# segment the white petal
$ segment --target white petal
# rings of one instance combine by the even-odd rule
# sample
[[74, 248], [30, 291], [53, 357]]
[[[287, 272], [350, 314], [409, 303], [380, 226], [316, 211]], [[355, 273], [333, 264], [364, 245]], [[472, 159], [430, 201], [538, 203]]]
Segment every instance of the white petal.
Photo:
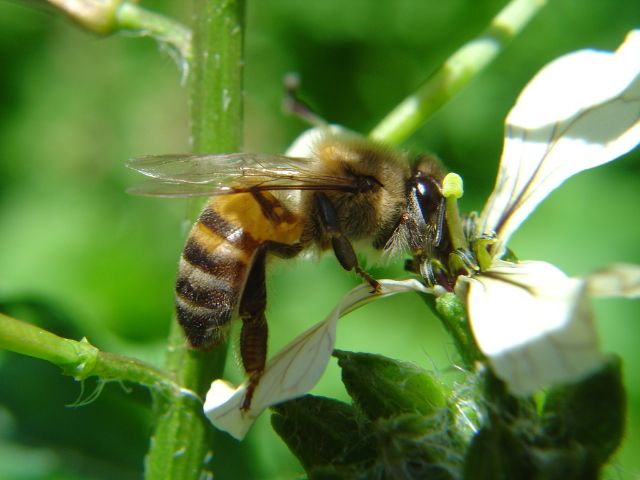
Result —
[[569, 177], [581, 171], [609, 162], [634, 148], [640, 141], [640, 30], [629, 33], [625, 42], [613, 53], [585, 50], [563, 56], [543, 68], [524, 89], [506, 120], [506, 134], [500, 168], [495, 188], [481, 215], [480, 230], [483, 234], [497, 233], [499, 238], [498, 252], [504, 246], [513, 232], [546, 196]]
[[204, 412], [214, 426], [220, 430], [227, 432], [235, 438], [239, 440], [243, 439], [256, 417], [260, 412], [255, 413], [251, 412], [243, 412], [240, 407], [242, 406], [246, 392], [247, 385], [246, 382], [237, 387], [223, 380], [219, 379], [213, 382], [207, 394], [204, 405]]
[[487, 271], [465, 280], [468, 285], [467, 301], [470, 321], [476, 341], [480, 349], [487, 357], [496, 375], [507, 383], [510, 391], [517, 395], [528, 395], [547, 385], [575, 381], [583, 377], [600, 365], [602, 360], [588, 302], [586, 297], [584, 281], [570, 278], [554, 266], [544, 262], [524, 262], [516, 264], [505, 262], [499, 262]]
[[587, 281], [589, 295], [596, 297], [615, 297], [640, 298], [640, 265], [626, 264], [614, 264], [588, 275], [586, 279]]
[[344, 315], [375, 299], [409, 291], [434, 292], [415, 280], [398, 281], [390, 280], [380, 280], [381, 292], [373, 295], [370, 286], [366, 284], [360, 285], [349, 292], [325, 320], [315, 325], [303, 333], [285, 347], [267, 363], [265, 370], [254, 392], [250, 407], [246, 412], [241, 410], [247, 387], [247, 381], [236, 388], [222, 380], [216, 380], [207, 394], [204, 406], [205, 413], [214, 426], [229, 433], [237, 439], [243, 439], [254, 420], [264, 409], [281, 402], [303, 395], [313, 388], [321, 377], [328, 363], [335, 344], [337, 319]]

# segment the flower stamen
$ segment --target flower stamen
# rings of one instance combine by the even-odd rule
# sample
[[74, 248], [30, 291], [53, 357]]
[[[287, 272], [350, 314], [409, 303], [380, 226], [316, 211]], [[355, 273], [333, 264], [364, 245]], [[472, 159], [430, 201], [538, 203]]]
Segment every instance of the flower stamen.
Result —
[[449, 173], [444, 177], [442, 187], [442, 195], [445, 197], [446, 221], [451, 243], [454, 250], [465, 250], [468, 246], [464, 233], [462, 222], [459, 211], [457, 201], [463, 194], [463, 182], [461, 177], [457, 174], [453, 173]]

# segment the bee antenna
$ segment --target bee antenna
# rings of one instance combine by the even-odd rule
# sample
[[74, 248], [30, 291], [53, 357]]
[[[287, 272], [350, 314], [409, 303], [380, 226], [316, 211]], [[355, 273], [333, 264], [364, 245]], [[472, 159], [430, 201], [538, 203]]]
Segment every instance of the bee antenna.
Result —
[[298, 118], [314, 127], [327, 128], [328, 124], [325, 120], [314, 112], [311, 107], [299, 98], [298, 94], [301, 82], [298, 73], [287, 73], [283, 79], [283, 83], [285, 90], [285, 95], [282, 102], [282, 108], [285, 113], [292, 115]]

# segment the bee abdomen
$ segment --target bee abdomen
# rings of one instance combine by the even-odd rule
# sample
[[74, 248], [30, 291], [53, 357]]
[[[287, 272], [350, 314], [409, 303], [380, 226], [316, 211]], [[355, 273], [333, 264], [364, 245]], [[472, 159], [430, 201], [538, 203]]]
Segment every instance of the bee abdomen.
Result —
[[257, 243], [249, 246], [245, 237], [243, 246], [235, 245], [233, 241], [203, 222], [204, 214], [191, 232], [181, 258], [176, 285], [176, 307], [178, 320], [184, 329], [190, 344], [197, 348], [209, 348], [214, 346], [222, 339], [236, 309]]

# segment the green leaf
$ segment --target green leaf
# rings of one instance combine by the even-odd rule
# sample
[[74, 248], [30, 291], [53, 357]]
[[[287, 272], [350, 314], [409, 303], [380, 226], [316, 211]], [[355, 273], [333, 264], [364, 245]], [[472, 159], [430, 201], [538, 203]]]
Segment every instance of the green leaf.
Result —
[[534, 478], [535, 469], [526, 447], [507, 425], [500, 421], [495, 421], [484, 427], [473, 437], [466, 456], [463, 479], [468, 480], [527, 479]]
[[436, 415], [428, 417], [414, 414], [406, 414], [378, 420], [375, 425], [380, 453], [378, 459], [386, 478], [402, 479], [427, 478], [433, 480], [452, 480], [459, 477], [463, 458], [463, 446], [449, 426], [447, 415]]
[[447, 397], [449, 393], [436, 377], [413, 364], [390, 359], [380, 355], [335, 351], [334, 353], [342, 370], [342, 380], [354, 402], [370, 419], [384, 418], [403, 413], [418, 413], [428, 417], [448, 407]]
[[599, 477], [599, 468], [592, 454], [584, 448], [574, 444], [570, 448], [560, 449], [532, 449], [531, 453], [536, 466], [536, 479], [545, 480], [597, 480]]
[[600, 465], [604, 464], [619, 446], [623, 438], [626, 409], [625, 391], [622, 381], [621, 363], [618, 357], [610, 355], [602, 368], [581, 382], [574, 384], [555, 388], [548, 394], [543, 412], [544, 430], [555, 445], [561, 446], [575, 443], [582, 444], [590, 450]]
[[376, 457], [375, 440], [371, 433], [369, 422], [359, 414], [355, 408], [347, 404], [328, 398], [309, 395], [287, 402], [273, 408], [274, 412], [271, 418], [273, 428], [297, 457], [308, 472], [318, 466], [371, 464]]
[[375, 478], [406, 479], [425, 478], [437, 480], [451, 480], [458, 478], [462, 463], [464, 445], [458, 441], [450, 428], [447, 411], [440, 411], [445, 414], [426, 417], [419, 414], [403, 414], [372, 422], [363, 417], [357, 409], [347, 404], [323, 397], [306, 396], [275, 407], [272, 422], [273, 427], [300, 461], [311, 479], [364, 479]]

